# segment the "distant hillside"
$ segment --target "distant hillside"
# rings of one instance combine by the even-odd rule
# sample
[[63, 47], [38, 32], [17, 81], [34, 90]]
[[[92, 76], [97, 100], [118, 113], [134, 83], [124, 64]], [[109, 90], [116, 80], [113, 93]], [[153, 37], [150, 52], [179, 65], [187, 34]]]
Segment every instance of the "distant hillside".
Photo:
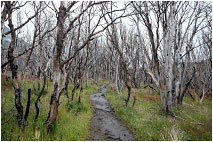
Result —
[[[25, 50], [25, 46], [27, 49], [30, 45], [30, 44], [26, 42], [26, 41], [21, 38], [17, 38], [17, 50], [20, 51]], [[2, 46], [5, 48], [9, 47], [9, 46], [11, 39], [11, 34], [9, 34], [3, 37], [2, 38]], [[11, 30], [6, 26], [4, 26], [3, 31], [3, 33], [5, 33]]]

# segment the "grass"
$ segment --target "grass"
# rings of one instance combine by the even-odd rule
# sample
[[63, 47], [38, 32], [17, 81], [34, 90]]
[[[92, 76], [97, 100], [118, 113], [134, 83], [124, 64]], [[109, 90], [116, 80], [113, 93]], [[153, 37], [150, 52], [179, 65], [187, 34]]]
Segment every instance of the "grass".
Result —
[[[47, 128], [43, 124], [47, 117], [49, 109], [49, 103], [52, 89], [52, 85], [49, 81], [49, 86], [45, 91], [45, 95], [42, 95], [41, 99], [41, 103], [39, 103], [40, 112], [39, 117], [36, 123], [34, 123], [35, 111], [34, 103], [38, 95], [39, 91], [32, 91], [32, 94], [30, 112], [28, 120], [28, 124], [25, 128], [20, 130], [17, 125], [16, 117], [14, 117], [7, 123], [1, 126], [1, 140], [13, 141], [18, 140], [32, 141], [33, 140], [52, 140], [57, 141], [61, 140], [72, 141], [76, 140], [81, 141], [86, 140], [90, 135], [90, 120], [93, 116], [91, 103], [88, 96], [98, 91], [101, 83], [104, 82], [107, 84], [107, 91], [105, 95], [110, 102], [115, 111], [117, 117], [123, 121], [127, 127], [131, 130], [137, 139], [141, 141], [170, 140], [183, 140], [181, 141], [192, 140], [208, 141], [212, 140], [212, 106], [211, 97], [206, 97], [201, 105], [198, 99], [194, 101], [187, 95], [184, 99], [183, 105], [179, 108], [174, 107], [174, 113], [187, 121], [187, 122], [167, 115], [161, 110], [160, 96], [148, 88], [135, 90], [137, 99], [134, 107], [132, 107], [133, 99], [132, 94], [127, 108], [124, 102], [127, 95], [127, 88], [123, 89], [119, 97], [116, 92], [116, 90], [112, 83], [108, 81], [100, 80], [97, 85], [90, 80], [88, 89], [85, 86], [82, 96], [82, 104], [77, 104], [78, 98], [79, 90], [76, 91], [74, 102], [70, 103], [67, 103], [67, 98], [63, 93], [60, 99], [62, 103], [59, 107], [58, 117], [50, 133], [47, 135]], [[4, 114], [14, 106], [14, 91], [11, 85], [11, 81], [5, 81], [3, 78], [1, 89], [1, 109], [2, 107], [1, 116], [2, 116], [1, 121], [4, 122], [11, 116], [12, 113]], [[22, 101], [25, 111], [27, 100], [27, 89], [32, 87], [32, 80], [26, 79]], [[199, 122], [204, 124], [204, 126], [196, 125], [189, 123], [190, 122]], [[71, 84], [68, 89], [70, 96], [73, 87]], [[16, 114], [16, 109], [14, 109], [14, 114]]]
[[[89, 84], [90, 86], [88, 88], [84, 88], [81, 101], [83, 102], [80, 104], [77, 103], [78, 99], [79, 90], [77, 90], [74, 98], [74, 102], [68, 103], [66, 96], [63, 94], [61, 95], [60, 100], [62, 103], [60, 104], [57, 119], [52, 128], [50, 133], [47, 135], [47, 126], [44, 125], [44, 123], [47, 118], [49, 110], [49, 106], [50, 98], [53, 87], [51, 82], [49, 81], [48, 85], [49, 85], [44, 94], [41, 98], [41, 102], [39, 104], [40, 111], [38, 119], [36, 123], [34, 122], [35, 112], [35, 108], [34, 104], [39, 92], [40, 91], [32, 90], [31, 96], [31, 100], [30, 113], [28, 118], [28, 122], [25, 128], [19, 129], [17, 123], [16, 117], [15, 117], [17, 113], [15, 108], [13, 109], [14, 117], [8, 121], [9, 122], [1, 126], [1, 140], [5, 141], [11, 141], [9, 140], [18, 141], [32, 141], [41, 140], [50, 141], [55, 140], [53, 141], [65, 140], [72, 141], [76, 140], [80, 141], [85, 140], [90, 136], [90, 120], [92, 117], [92, 110], [91, 103], [89, 99], [89, 95], [98, 91], [98, 87], [90, 81]], [[12, 112], [5, 114], [8, 111], [14, 106], [14, 91], [11, 85], [12, 85], [11, 81], [5, 81], [3, 78], [1, 81], [2, 86], [1, 87], [1, 117], [1, 122], [4, 122], [8, 120], [12, 114]], [[27, 92], [28, 88], [33, 88], [32, 80], [28, 79], [25, 79], [24, 91], [23, 92], [24, 96], [22, 98], [22, 102], [24, 109], [24, 114], [26, 109], [27, 99]], [[71, 84], [68, 89], [70, 96], [73, 87]], [[37, 86], [37, 80], [36, 83]]]
[[[157, 93], [147, 88], [145, 89], [140, 89], [136, 90], [137, 101], [134, 107], [132, 107], [133, 97], [131, 96], [128, 106], [129, 107], [125, 107], [124, 102], [127, 95], [127, 89], [125, 89], [121, 92], [120, 97], [117, 95], [115, 87], [108, 87], [107, 91], [105, 96], [110, 102], [115, 111], [117, 117], [123, 121], [130, 130], [134, 133], [136, 138], [141, 141], [155, 141], [159, 140], [164, 141], [186, 141], [190, 140], [211, 141], [212, 139], [212, 107], [211, 98], [208, 97], [208, 99], [205, 98], [202, 104], [199, 103], [199, 100], [192, 101], [191, 97], [185, 96], [183, 104], [180, 108], [174, 107], [174, 113], [177, 115], [188, 121], [184, 121], [164, 114], [161, 108], [160, 96], [156, 94]], [[204, 126], [188, 123], [191, 122], [199, 122], [204, 124]]]

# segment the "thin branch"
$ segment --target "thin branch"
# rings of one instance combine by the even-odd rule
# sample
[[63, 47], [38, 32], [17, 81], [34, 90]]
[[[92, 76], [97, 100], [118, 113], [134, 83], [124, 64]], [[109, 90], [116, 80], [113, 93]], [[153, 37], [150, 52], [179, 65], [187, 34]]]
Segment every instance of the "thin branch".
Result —
[[13, 113], [8, 120], [0, 124], [3, 125], [7, 123], [13, 118], [14, 114], [15, 113]]

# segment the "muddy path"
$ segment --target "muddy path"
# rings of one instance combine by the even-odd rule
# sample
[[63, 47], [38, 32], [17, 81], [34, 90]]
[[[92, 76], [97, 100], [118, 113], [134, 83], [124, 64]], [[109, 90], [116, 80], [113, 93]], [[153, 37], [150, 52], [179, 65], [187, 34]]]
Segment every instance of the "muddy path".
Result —
[[110, 103], [108, 102], [104, 96], [104, 94], [106, 91], [106, 85], [104, 84], [102, 84], [100, 89], [98, 93], [94, 94], [91, 95], [90, 98], [93, 104], [94, 111], [94, 115], [92, 119], [91, 120], [91, 127], [90, 125], [91, 131], [91, 137], [87, 140], [98, 141], [134, 141], [136, 140], [133, 135], [128, 128], [123, 125], [122, 122], [117, 119], [112, 108], [110, 107]]

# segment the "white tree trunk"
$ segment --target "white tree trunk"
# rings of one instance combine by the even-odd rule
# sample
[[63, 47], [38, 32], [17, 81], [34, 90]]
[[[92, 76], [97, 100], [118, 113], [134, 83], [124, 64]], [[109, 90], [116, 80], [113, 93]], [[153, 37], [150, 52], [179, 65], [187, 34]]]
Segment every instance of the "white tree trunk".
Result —
[[116, 79], [116, 87], [118, 95], [120, 98], [120, 93], [118, 85], [118, 62], [116, 62], [116, 75], [115, 73]]
[[[164, 47], [165, 66], [165, 70], [166, 74], [165, 73], [166, 81], [166, 87], [164, 95], [165, 95], [166, 99], [167, 110], [165, 110], [169, 112], [167, 113], [172, 113], [172, 88], [172, 83], [174, 78], [173, 73], [173, 67], [174, 62], [172, 57], [174, 53], [173, 50], [174, 50], [175, 32], [175, 24], [176, 26], [175, 17], [175, 2], [170, 5], [170, 12], [168, 22], [168, 26], [166, 30], [164, 33], [165, 36], [163, 41]], [[163, 99], [163, 96], [162, 97]]]
[[200, 103], [202, 103], [204, 98], [205, 92], [205, 86], [203, 86], [202, 91], [202, 96], [200, 100]]
[[88, 70], [86, 70], [86, 86], [88, 89]]

